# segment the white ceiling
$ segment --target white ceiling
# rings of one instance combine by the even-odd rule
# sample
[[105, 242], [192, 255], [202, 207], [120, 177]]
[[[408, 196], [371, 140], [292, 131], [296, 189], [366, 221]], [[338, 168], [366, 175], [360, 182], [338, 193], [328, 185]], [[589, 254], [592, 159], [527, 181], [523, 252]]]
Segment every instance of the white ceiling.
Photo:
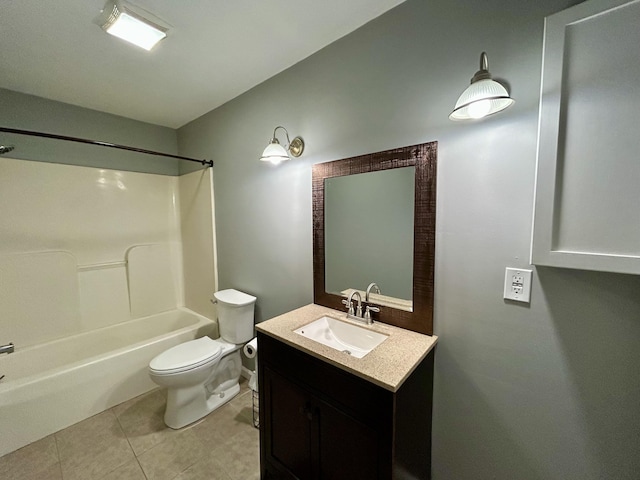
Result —
[[105, 33], [93, 22], [104, 5], [104, 0], [0, 0], [0, 87], [165, 126], [177, 128], [228, 101], [287, 68], [404, 1], [396, 0], [132, 0], [133, 4], [149, 11], [172, 26], [166, 38], [149, 53]]

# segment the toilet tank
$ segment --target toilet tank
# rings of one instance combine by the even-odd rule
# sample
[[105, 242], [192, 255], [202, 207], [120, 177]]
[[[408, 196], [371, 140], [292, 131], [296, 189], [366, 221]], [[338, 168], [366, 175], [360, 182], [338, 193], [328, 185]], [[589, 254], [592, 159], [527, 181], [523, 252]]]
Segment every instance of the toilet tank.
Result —
[[232, 289], [227, 289], [214, 293], [217, 303], [218, 322], [220, 335], [222, 339], [230, 343], [237, 344], [242, 344], [247, 342], [253, 338], [254, 330], [254, 310], [256, 298], [245, 293]]

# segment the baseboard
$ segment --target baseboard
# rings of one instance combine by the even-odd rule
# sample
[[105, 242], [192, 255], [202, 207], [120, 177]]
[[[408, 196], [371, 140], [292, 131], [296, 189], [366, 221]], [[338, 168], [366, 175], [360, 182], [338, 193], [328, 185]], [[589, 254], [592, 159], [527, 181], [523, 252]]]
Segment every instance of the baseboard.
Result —
[[241, 372], [241, 376], [249, 380], [253, 372], [251, 370], [244, 366], [242, 366]]

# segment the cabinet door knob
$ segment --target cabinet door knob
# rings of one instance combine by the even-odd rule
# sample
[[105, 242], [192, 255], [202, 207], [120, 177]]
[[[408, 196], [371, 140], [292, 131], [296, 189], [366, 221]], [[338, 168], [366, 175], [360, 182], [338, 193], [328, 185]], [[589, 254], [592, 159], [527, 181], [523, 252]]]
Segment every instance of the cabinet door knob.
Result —
[[299, 407], [299, 413], [306, 415], [306, 416], [308, 420], [312, 420], [313, 418], [313, 411], [309, 404]]

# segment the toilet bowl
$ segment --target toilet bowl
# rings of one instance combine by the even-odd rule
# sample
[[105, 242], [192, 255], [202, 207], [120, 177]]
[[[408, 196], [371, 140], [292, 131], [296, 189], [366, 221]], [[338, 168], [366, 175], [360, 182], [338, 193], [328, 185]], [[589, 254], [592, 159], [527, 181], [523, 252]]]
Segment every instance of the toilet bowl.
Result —
[[230, 289], [214, 293], [218, 307], [218, 318], [221, 338], [215, 340], [205, 336], [173, 347], [160, 354], [151, 360], [148, 371], [151, 379], [157, 384], [167, 388], [167, 404], [164, 419], [166, 425], [174, 429], [179, 429], [202, 418], [227, 402], [240, 392], [239, 381], [242, 365], [240, 348], [253, 337], [253, 322], [255, 297]]

